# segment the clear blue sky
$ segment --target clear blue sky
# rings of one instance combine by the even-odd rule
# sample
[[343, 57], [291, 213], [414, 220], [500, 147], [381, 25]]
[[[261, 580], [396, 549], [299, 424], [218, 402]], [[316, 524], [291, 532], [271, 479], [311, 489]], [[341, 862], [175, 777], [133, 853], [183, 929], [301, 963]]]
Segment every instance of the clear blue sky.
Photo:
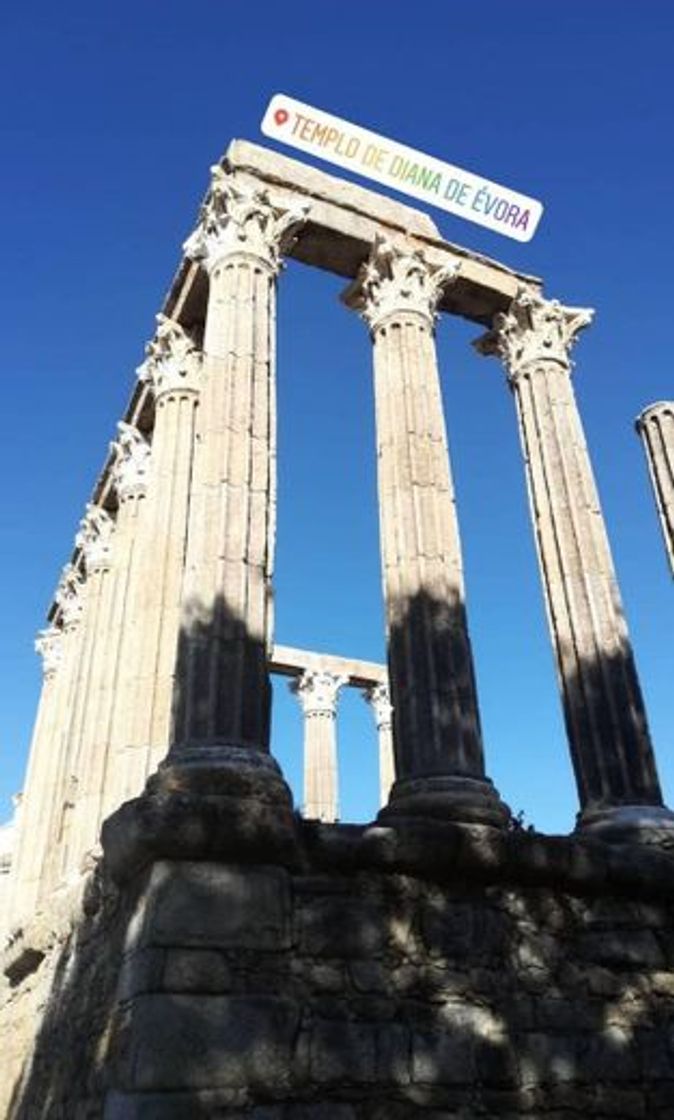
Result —
[[[208, 168], [234, 136], [262, 141], [258, 126], [270, 94], [282, 91], [545, 201], [546, 213], [533, 243], [524, 246], [439, 211], [431, 213], [445, 237], [545, 279], [548, 295], [597, 309], [596, 321], [577, 347], [576, 385], [614, 550], [667, 800], [674, 806], [674, 597], [633, 418], [646, 403], [674, 396], [674, 360], [671, 353], [674, 157], [671, 141], [674, 8], [663, 0], [586, 4], [404, 2], [175, 3], [28, 3], [0, 15], [3, 366], [0, 681], [0, 819], [9, 813], [9, 795], [20, 787], [40, 680], [32, 645], [112, 433], [207, 182]], [[365, 327], [338, 304], [339, 279], [291, 265], [282, 278], [279, 303], [280, 504], [276, 589], [278, 641], [374, 659], [384, 658], [378, 562], [370, 353]], [[469, 610], [490, 774], [509, 803], [545, 831], [569, 830], [577, 808], [530, 530], [513, 404], [498, 364], [474, 356], [468, 343], [478, 332], [465, 323], [444, 318], [437, 339], [466, 562]], [[375, 811], [375, 747], [364, 703], [351, 695], [344, 704], [342, 726], [343, 818], [366, 819]], [[296, 786], [301, 755], [300, 713], [285, 684], [276, 689], [275, 750]]]

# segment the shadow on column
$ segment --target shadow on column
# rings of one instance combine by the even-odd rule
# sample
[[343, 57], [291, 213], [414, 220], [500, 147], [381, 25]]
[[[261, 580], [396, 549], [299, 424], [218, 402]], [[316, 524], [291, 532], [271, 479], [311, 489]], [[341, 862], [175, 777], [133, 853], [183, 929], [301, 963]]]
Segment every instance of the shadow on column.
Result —
[[388, 658], [393, 717], [396, 781], [391, 792], [390, 809], [405, 811], [417, 801], [421, 815], [503, 826], [510, 816], [485, 773], [477, 692], [464, 603], [456, 594], [440, 598], [423, 589], [411, 597], [389, 604]]
[[569, 746], [580, 802], [579, 827], [625, 828], [625, 839], [633, 829], [636, 838], [641, 829], [674, 829], [674, 816], [664, 806], [641, 690], [632, 651], [628, 643], [623, 643], [618, 650], [591, 657], [579, 658], [574, 650], [561, 652], [562, 661], [576, 666], [574, 671], [568, 671], [562, 683], [562, 699]]
[[245, 623], [228, 605], [222, 596], [218, 596], [210, 610], [199, 603], [188, 604], [186, 612], [191, 621], [181, 628], [178, 639], [174, 688], [172, 745], [227, 744], [266, 751], [269, 747], [271, 692], [264, 641], [250, 635]]

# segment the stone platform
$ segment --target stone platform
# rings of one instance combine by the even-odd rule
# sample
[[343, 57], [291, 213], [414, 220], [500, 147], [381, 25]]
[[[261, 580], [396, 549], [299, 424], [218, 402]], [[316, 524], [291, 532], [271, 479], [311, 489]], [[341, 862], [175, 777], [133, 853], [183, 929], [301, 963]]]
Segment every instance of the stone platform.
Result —
[[49, 990], [51, 1005], [7, 1117], [26, 1119], [105, 1116], [106, 1120], [175, 1120], [196, 1117], [267, 1120], [386, 1120], [491, 1117], [614, 1118], [661, 1120], [674, 1116], [674, 856], [655, 848], [436, 824], [397, 829], [300, 823], [292, 866], [226, 861], [155, 861], [120, 888], [109, 881], [101, 863], [86, 895], [79, 920], [48, 949], [37, 971], [14, 986], [1, 1016], [3, 1053], [8, 1054]]

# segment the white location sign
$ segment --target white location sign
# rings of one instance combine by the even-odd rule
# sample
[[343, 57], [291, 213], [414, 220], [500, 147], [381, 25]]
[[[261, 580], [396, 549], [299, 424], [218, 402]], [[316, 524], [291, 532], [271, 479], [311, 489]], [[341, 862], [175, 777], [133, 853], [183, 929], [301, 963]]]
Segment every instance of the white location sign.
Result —
[[542, 203], [489, 180], [384, 137], [282, 94], [276, 94], [271, 99], [261, 125], [262, 132], [270, 137], [442, 209], [521, 242], [528, 242], [533, 237], [543, 212]]

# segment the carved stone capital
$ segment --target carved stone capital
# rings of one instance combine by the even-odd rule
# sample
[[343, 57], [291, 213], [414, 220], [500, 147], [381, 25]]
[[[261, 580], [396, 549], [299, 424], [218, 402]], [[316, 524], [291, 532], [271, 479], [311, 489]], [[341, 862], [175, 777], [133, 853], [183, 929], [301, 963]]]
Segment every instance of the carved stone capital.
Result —
[[670, 400], [661, 400], [653, 403], [644, 408], [635, 421], [635, 426], [638, 433], [643, 432], [650, 420], [657, 424], [662, 418], [674, 419], [674, 401]]
[[373, 685], [364, 691], [363, 696], [373, 710], [377, 730], [380, 730], [385, 727], [391, 727], [393, 708], [390, 699], [390, 692], [388, 684], [382, 682]]
[[111, 444], [111, 450], [116, 455], [112, 470], [112, 476], [120, 502], [132, 497], [141, 497], [146, 493], [150, 454], [150, 445], [143, 435], [133, 426], [121, 420], [118, 424], [118, 439]]
[[377, 237], [370, 256], [342, 297], [347, 306], [359, 312], [373, 333], [390, 318], [411, 313], [421, 317], [432, 329], [437, 317], [436, 308], [445, 287], [455, 279], [460, 269], [460, 261], [444, 267], [430, 266], [420, 252], [398, 247], [387, 238]]
[[321, 716], [335, 717], [339, 691], [348, 681], [348, 677], [326, 671], [308, 669], [290, 684], [290, 688], [297, 696], [306, 717]]
[[306, 220], [310, 206], [297, 204], [289, 205], [273, 201], [266, 190], [261, 190], [235, 180], [231, 173], [216, 164], [211, 170], [212, 178], [209, 192], [201, 211], [198, 225], [182, 247], [190, 259], [201, 261], [210, 272], [225, 258], [235, 254], [246, 254], [259, 259], [277, 274], [281, 267], [282, 256], [292, 243], [300, 227]]
[[36, 651], [42, 658], [43, 677], [48, 680], [54, 677], [62, 659], [62, 646], [63, 632], [59, 627], [51, 626], [38, 632], [34, 645]]
[[593, 309], [565, 307], [556, 300], [548, 300], [525, 288], [521, 288], [507, 312], [498, 314], [495, 318], [493, 328], [474, 343], [476, 350], [485, 355], [497, 355], [503, 360], [510, 382], [515, 381], [528, 368], [553, 362], [570, 370], [572, 366], [570, 352], [579, 331], [591, 323], [594, 313]]
[[157, 326], [154, 338], [145, 346], [146, 359], [137, 369], [138, 378], [152, 387], [156, 398], [163, 394], [178, 390], [189, 390], [195, 393], [199, 391], [201, 368], [201, 354], [193, 341], [181, 325], [163, 314], [159, 314], [156, 318]]
[[89, 503], [86, 508], [85, 515], [80, 523], [80, 529], [76, 536], [76, 546], [80, 548], [84, 555], [88, 575], [96, 570], [108, 567], [110, 562], [111, 541], [114, 529], [114, 521], [106, 511], [99, 506]]
[[60, 609], [64, 630], [69, 630], [78, 624], [81, 618], [83, 607], [83, 598], [82, 593], [84, 582], [79, 571], [72, 564], [68, 564], [63, 569], [55, 594], [55, 600]]

